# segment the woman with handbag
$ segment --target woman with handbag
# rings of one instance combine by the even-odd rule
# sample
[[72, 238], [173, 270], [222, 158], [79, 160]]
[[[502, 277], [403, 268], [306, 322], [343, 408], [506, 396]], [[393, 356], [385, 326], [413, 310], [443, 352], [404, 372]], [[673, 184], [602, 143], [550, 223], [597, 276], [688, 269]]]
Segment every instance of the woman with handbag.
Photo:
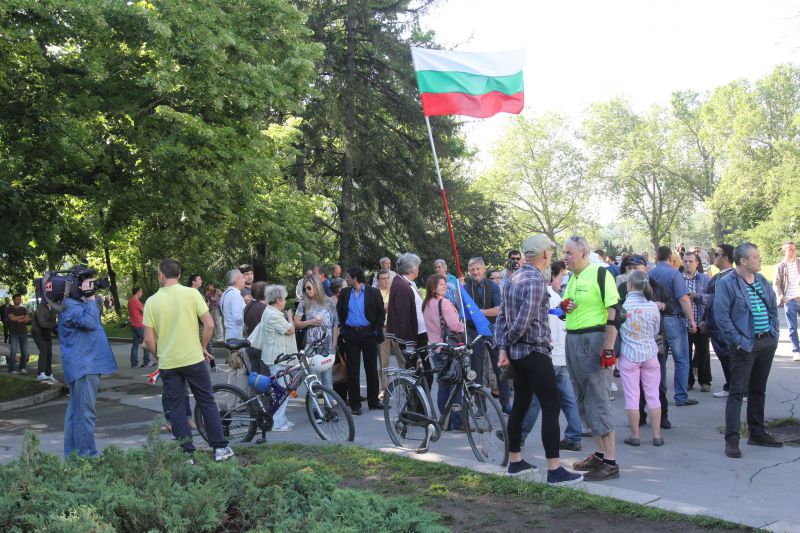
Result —
[[[446, 342], [451, 343], [461, 343], [464, 339], [464, 324], [460, 322], [458, 312], [450, 300], [445, 297], [448, 289], [446, 280], [443, 276], [436, 274], [429, 277], [426, 284], [426, 297], [422, 304], [422, 311], [428, 335], [428, 339], [432, 343]], [[440, 412], [442, 413], [453, 386], [438, 382], [437, 404]], [[447, 358], [437, 351], [432, 354], [433, 365], [439, 370], [448, 364], [458, 364], [458, 362]], [[448, 430], [464, 428], [460, 412], [453, 411], [450, 416]], [[460, 402], [460, 398], [455, 399]]]
[[[326, 338], [325, 347], [328, 354], [334, 353], [336, 345], [338, 329], [338, 317], [333, 300], [326, 296], [321, 282], [317, 276], [310, 276], [305, 278], [302, 286], [303, 296], [298, 306], [294, 319], [295, 329], [305, 329], [303, 348], [307, 348], [313, 343], [324, 337]], [[332, 368], [318, 375], [324, 387], [332, 388], [333, 384], [332, 376], [333, 372]]]
[[[244, 314], [244, 333], [245, 337], [249, 337], [260, 323], [263, 314], [267, 306], [265, 299], [265, 294], [266, 282], [259, 281], [252, 284], [251, 289], [251, 295], [253, 299], [245, 305]], [[261, 351], [251, 346], [246, 348], [250, 369], [250, 371], [262, 374], [266, 373], [266, 368], [262, 368]]]

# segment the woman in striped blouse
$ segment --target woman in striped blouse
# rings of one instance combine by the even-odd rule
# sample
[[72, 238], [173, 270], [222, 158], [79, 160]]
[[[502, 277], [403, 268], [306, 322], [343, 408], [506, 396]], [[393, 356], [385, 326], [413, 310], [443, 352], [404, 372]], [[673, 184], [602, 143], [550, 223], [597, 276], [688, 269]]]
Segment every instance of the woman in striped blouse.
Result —
[[663, 445], [660, 426], [661, 408], [659, 399], [660, 365], [657, 357], [658, 347], [655, 338], [659, 331], [660, 321], [659, 309], [655, 303], [647, 300], [642, 291], [650, 290], [646, 271], [635, 270], [630, 273], [627, 281], [628, 295], [623, 307], [624, 321], [620, 329], [622, 339], [621, 356], [618, 362], [630, 426], [631, 434], [624, 442], [633, 446], [640, 446], [639, 427], [639, 412], [640, 390], [639, 385], [641, 381], [653, 431], [653, 445], [658, 446]]

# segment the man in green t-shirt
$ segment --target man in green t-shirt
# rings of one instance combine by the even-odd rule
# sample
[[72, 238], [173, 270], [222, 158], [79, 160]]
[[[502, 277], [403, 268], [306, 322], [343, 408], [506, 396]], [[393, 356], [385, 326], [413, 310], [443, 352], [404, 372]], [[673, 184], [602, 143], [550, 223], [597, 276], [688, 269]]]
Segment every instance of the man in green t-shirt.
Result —
[[[201, 411], [209, 442], [215, 448], [215, 461], [227, 460], [234, 455], [224, 436], [217, 405], [214, 400], [209, 365], [214, 357], [202, 346], [207, 346], [213, 332], [214, 323], [203, 297], [197, 290], [179, 284], [181, 267], [177, 260], [166, 258], [159, 264], [158, 279], [161, 287], [157, 293], [149, 298], [144, 307], [145, 345], [158, 362], [173, 433], [186, 452], [191, 454], [195, 451], [188, 422], [185, 401], [185, 390], [187, 383], [195, 398], [198, 407]], [[198, 317], [204, 325], [202, 342], [198, 334]]]
[[598, 270], [605, 267], [589, 262], [590, 246], [584, 237], [572, 237], [565, 242], [563, 251], [565, 264], [572, 273], [563, 296], [563, 309], [566, 314], [566, 353], [567, 365], [579, 405], [580, 413], [591, 429], [598, 451], [572, 466], [576, 470], [585, 471], [584, 478], [589, 481], [610, 479], [619, 477], [619, 468], [615, 459], [615, 434], [609, 397], [609, 392], [615, 358], [613, 350], [617, 333], [614, 324], [616, 313], [615, 304], [620, 300], [612, 273]]

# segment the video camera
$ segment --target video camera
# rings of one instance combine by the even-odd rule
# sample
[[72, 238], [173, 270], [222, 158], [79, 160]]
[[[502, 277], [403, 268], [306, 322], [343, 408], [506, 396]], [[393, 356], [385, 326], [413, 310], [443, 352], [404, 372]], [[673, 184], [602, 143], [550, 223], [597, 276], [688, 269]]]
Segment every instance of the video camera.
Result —
[[520, 262], [514, 259], [511, 259], [506, 263], [505, 268], [511, 272], [516, 272], [521, 266]]
[[95, 277], [98, 271], [85, 265], [78, 265], [67, 270], [55, 271], [46, 271], [42, 278], [35, 279], [36, 296], [38, 301], [45, 300], [57, 311], [61, 311], [65, 308], [64, 298], [68, 297], [77, 300], [94, 295], [100, 289], [107, 289], [110, 281], [106, 278], [98, 278], [94, 279], [92, 286], [89, 290], [82, 290], [82, 285], [85, 280]]

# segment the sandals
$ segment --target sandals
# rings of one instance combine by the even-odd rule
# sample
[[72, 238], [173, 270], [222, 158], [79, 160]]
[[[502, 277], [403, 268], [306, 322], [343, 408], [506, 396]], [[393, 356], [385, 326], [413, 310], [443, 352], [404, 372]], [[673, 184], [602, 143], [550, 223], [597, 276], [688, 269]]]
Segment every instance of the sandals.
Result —
[[641, 445], [640, 438], [629, 436], [624, 441], [624, 443], [633, 446], [637, 447]]

